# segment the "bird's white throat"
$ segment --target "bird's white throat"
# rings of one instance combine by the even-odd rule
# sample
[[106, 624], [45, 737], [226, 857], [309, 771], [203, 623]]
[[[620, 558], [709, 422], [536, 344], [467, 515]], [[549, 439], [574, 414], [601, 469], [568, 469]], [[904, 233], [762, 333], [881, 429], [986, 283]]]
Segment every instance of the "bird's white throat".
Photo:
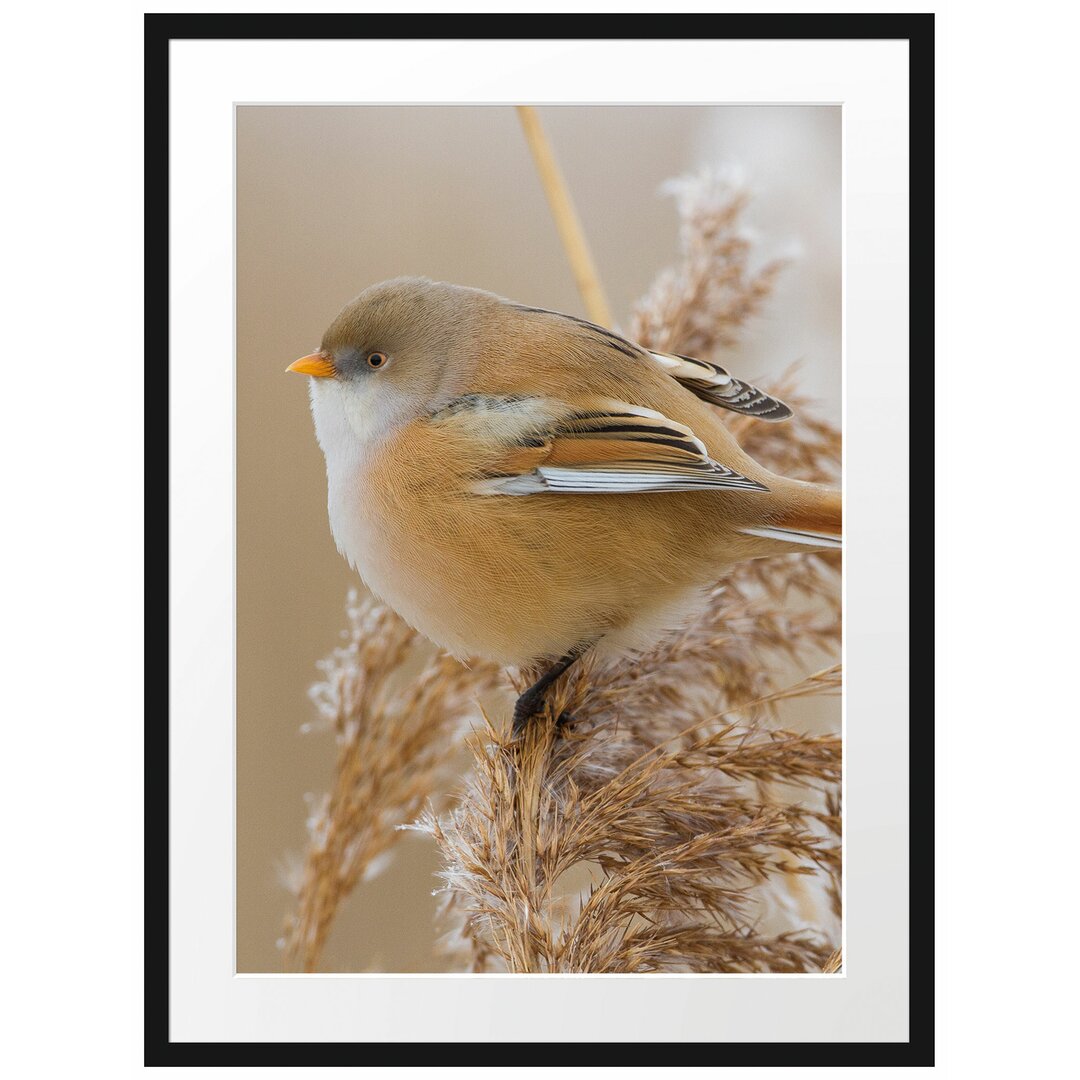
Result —
[[381, 396], [373, 383], [344, 385], [335, 381], [311, 378], [309, 390], [311, 408], [319, 444], [329, 460], [332, 454], [347, 452], [351, 444], [362, 444], [379, 435], [386, 424], [387, 418], [382, 415], [385, 410], [379, 408]]
[[326, 461], [328, 489], [328, 516], [337, 549], [363, 577], [368, 578], [358, 556], [370, 546], [369, 525], [364, 508], [364, 481], [367, 466], [378, 442], [393, 425], [393, 418], [387, 415], [385, 397], [369, 386], [343, 386], [327, 380], [311, 378], [310, 401], [318, 442]]

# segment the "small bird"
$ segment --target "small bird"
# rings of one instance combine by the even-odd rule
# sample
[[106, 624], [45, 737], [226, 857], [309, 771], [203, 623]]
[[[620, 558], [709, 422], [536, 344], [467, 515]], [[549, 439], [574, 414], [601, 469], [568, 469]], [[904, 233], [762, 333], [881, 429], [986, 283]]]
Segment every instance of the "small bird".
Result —
[[743, 452], [713, 406], [774, 422], [790, 417], [790, 408], [711, 362], [649, 350], [608, 329], [579, 318], [507, 300], [489, 292], [420, 278], [401, 278], [372, 285], [346, 305], [323, 336], [320, 348], [286, 369], [309, 376], [311, 411], [327, 468], [329, 522], [338, 548], [375, 595], [431, 640], [462, 659], [475, 656], [544, 672], [517, 700], [514, 731], [542, 711], [547, 688], [589, 649], [602, 660], [644, 649], [703, 609], [709, 589], [734, 562], [763, 556], [841, 547], [841, 495], [835, 490], [774, 475]]

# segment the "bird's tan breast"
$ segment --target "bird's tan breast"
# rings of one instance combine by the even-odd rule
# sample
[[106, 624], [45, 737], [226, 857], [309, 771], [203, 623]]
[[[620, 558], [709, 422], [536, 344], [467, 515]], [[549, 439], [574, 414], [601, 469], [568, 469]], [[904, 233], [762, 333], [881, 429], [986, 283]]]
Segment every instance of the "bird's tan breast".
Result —
[[485, 469], [484, 450], [424, 421], [407, 427], [372, 454], [353, 487], [350, 523], [336, 538], [372, 590], [428, 637], [459, 656], [482, 655], [508, 664], [559, 656], [578, 644], [626, 632], [636, 624], [686, 607], [687, 599], [719, 576], [715, 545], [700, 543], [715, 527], [713, 500], [693, 494], [483, 496], [473, 492], [476, 475]]

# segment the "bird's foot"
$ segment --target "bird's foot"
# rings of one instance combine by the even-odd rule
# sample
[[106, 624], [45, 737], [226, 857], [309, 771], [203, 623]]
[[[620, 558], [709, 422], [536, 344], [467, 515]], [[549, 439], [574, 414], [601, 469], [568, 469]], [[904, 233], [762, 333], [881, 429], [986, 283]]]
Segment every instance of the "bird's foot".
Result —
[[[514, 737], [519, 737], [532, 719], [544, 712], [546, 695], [549, 688], [576, 660], [580, 654], [576, 652], [566, 655], [554, 664], [534, 683], [519, 696], [514, 709], [512, 731]], [[564, 712], [556, 720], [557, 725], [568, 722], [573, 718]]]
[[513, 715], [512, 732], [514, 738], [519, 737], [526, 728], [531, 720], [542, 712], [543, 701], [528, 700], [528, 693], [521, 695], [516, 702]]

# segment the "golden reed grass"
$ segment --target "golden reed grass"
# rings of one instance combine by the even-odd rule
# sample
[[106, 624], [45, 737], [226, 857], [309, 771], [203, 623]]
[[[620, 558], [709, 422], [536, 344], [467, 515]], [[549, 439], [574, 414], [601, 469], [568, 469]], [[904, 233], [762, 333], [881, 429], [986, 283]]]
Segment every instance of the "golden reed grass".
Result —
[[491, 665], [476, 665], [470, 670], [435, 649], [387, 608], [353, 593], [349, 596], [347, 642], [321, 664], [325, 678], [310, 691], [323, 723], [333, 728], [338, 749], [332, 790], [313, 808], [308, 820], [309, 843], [297, 888], [296, 911], [285, 927], [286, 964], [291, 968], [314, 971], [339, 905], [365, 876], [373, 874], [399, 837], [398, 827], [415, 819], [445, 776], [450, 750], [457, 741], [463, 719], [474, 709], [475, 695], [493, 686], [500, 672]]
[[611, 326], [612, 320], [609, 306], [587, 241], [571, 196], [560, 169], [552, 147], [544, 131], [537, 109], [532, 106], [517, 106], [517, 113], [535, 165], [587, 314], [590, 319], [602, 326]]
[[[370, 602], [351, 605], [349, 643], [331, 658], [313, 695], [339, 740], [333, 789], [309, 821], [311, 838], [286, 939], [287, 963], [314, 971], [330, 925], [343, 900], [408, 826], [432, 837], [442, 857], [441, 915], [446, 949], [461, 970], [528, 972], [834, 972], [839, 970], [841, 745], [839, 734], [807, 734], [780, 728], [778, 707], [787, 700], [840, 692], [840, 666], [831, 663], [784, 686], [780, 670], [836, 657], [840, 642], [839, 557], [802, 554], [742, 564], [713, 589], [705, 614], [646, 654], [602, 669], [585, 660], [552, 694], [547, 720], [510, 739], [508, 703], [466, 735], [472, 765], [451, 805], [430, 805], [478, 699], [507, 677], [484, 663], [465, 667], [436, 652], [388, 610]], [[751, 246], [741, 224], [747, 195], [721, 174], [703, 174], [672, 184], [682, 223], [680, 264], [663, 273], [633, 313], [630, 334], [647, 346], [709, 358], [734, 345], [772, 287], [780, 262], [750, 270]], [[840, 473], [840, 432], [814, 415], [791, 370], [769, 388], [796, 407], [796, 419], [776, 427], [737, 417], [728, 421], [748, 451], [773, 470], [802, 479], [835, 481]], [[522, 689], [537, 673], [510, 672], [513, 687]], [[573, 721], [558, 727], [550, 718], [566, 711]]]

